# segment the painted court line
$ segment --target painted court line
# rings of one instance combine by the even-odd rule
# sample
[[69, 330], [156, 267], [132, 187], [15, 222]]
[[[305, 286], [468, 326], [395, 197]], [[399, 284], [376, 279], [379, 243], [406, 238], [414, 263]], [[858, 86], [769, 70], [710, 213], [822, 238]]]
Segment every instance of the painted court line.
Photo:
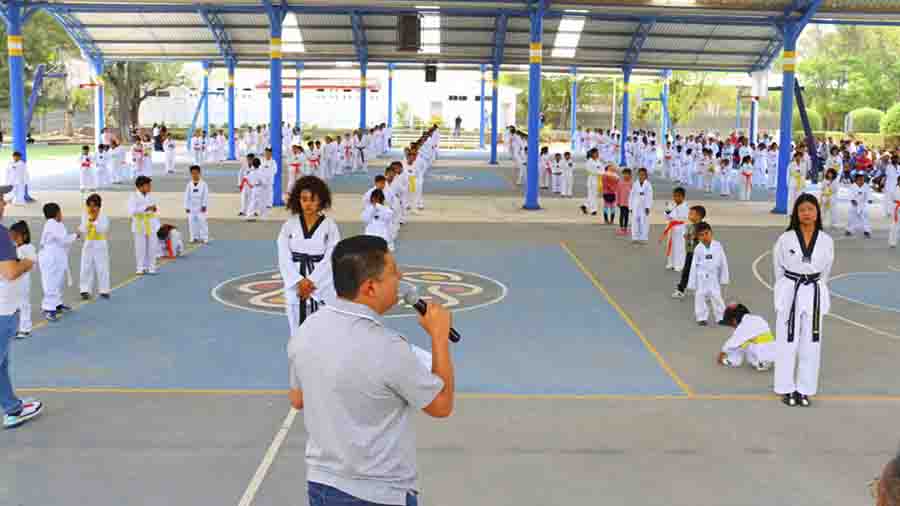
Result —
[[[900, 340], [900, 335], [896, 335], [864, 324], [842, 316], [833, 312], [832, 312], [824, 316], [833, 318], [851, 325], [894, 340]], [[760, 283], [771, 291], [774, 287], [770, 284], [760, 275], [758, 265], [767, 256], [772, 253], [769, 251], [765, 251], [753, 262], [752, 267], [753, 274]]]
[[263, 458], [252, 479], [248, 485], [239, 503], [239, 506], [250, 506], [253, 502], [257, 493], [282, 445], [295, 420], [298, 410], [291, 408]]
[[561, 248], [565, 251], [577, 266], [588, 278], [594, 286], [604, 297], [611, 306], [617, 311], [620, 316], [640, 339], [648, 350], [655, 358], [659, 364], [672, 379], [687, 396], [693, 396], [694, 392], [688, 384], [684, 382], [665, 360], [655, 347], [643, 334], [631, 318], [617, 302], [613, 298], [604, 286], [588, 268], [583, 263], [569, 247], [565, 241], [560, 242]]
[[[655, 401], [769, 401], [780, 399], [776, 394], [707, 394], [675, 395], [669, 394], [649, 395], [591, 394], [518, 394], [496, 393], [464, 393], [456, 393], [456, 398], [464, 400], [533, 400], [588, 401], [634, 401], [638, 402]], [[283, 396], [287, 404], [288, 389], [203, 389], [157, 388], [57, 387], [38, 387], [36, 388], [21, 388], [16, 390], [25, 393], [81, 394], [153, 395], [214, 396]], [[856, 394], [854, 395], [818, 395], [816, 399], [840, 402], [900, 402], [900, 395], [882, 395]]]
[[[831, 294], [836, 297], [876, 310], [900, 313], [900, 309], [891, 308], [865, 302], [858, 299], [837, 293], [836, 291], [832, 289]], [[831, 281], [861, 274], [868, 274], [883, 275], [883, 272], [854, 272], [850, 273], [846, 273], [831, 277]]]

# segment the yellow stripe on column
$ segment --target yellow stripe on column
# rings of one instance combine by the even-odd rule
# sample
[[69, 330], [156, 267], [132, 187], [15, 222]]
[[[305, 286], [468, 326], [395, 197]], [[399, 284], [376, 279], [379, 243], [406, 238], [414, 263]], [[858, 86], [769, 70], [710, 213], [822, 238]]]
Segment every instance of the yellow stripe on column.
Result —
[[531, 42], [529, 50], [529, 63], [542, 63], [542, 42]]
[[630, 84], [628, 83], [624, 83], [623, 86], [623, 93], [629, 93], [630, 91]]
[[280, 59], [282, 56], [282, 45], [281, 38], [272, 38], [270, 42], [270, 57], [274, 59]]
[[366, 77], [361, 77], [359, 86], [360, 88], [364, 88], [367, 86], [367, 82]]
[[394, 77], [394, 72], [393, 70], [389, 70], [388, 74], [388, 78], [391, 79], [395, 78]]
[[24, 46], [24, 40], [23, 36], [10, 35], [8, 38], [8, 52], [9, 56], [23, 56]]
[[783, 61], [782, 65], [783, 71], [788, 72], [794, 72], [796, 68], [796, 64], [797, 60], [796, 55], [797, 55], [796, 51], [783, 51]]

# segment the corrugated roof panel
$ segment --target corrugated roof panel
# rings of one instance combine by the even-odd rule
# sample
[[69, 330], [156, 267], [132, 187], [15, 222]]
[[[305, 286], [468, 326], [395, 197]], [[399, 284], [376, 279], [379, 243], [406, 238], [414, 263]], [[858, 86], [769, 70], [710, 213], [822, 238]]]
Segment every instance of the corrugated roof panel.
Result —
[[[314, 55], [317, 53], [345, 53], [349, 55], [355, 55], [354, 47], [350, 44], [323, 44], [321, 45], [310, 45], [306, 47], [306, 52], [297, 54], [307, 54]], [[369, 51], [373, 51], [371, 47]]]
[[482, 44], [493, 47], [493, 34], [489, 33], [476, 33], [452, 31], [453, 30], [448, 31], [442, 30], [441, 37], [441, 42], [442, 46], [450, 46], [457, 43]]
[[[226, 26], [231, 25], [257, 25], [268, 26], [269, 22], [268, 17], [262, 12], [259, 14], [222, 14], [221, 17], [223, 22]], [[203, 23], [201, 19], [199, 23]]]
[[520, 18], [508, 18], [507, 23], [507, 29], [525, 30], [528, 31], [530, 30], [530, 20], [527, 18]]
[[442, 27], [451, 28], [476, 28], [493, 29], [495, 25], [495, 18], [475, 17], [442, 16], [441, 21]]
[[366, 15], [362, 17], [363, 25], [368, 26], [397, 27], [398, 23], [398, 19], [397, 16], [373, 15]]
[[706, 36], [711, 35], [717, 26], [712, 25], [679, 24], [669, 23], [656, 23], [650, 33], [652, 37], [656, 35], [663, 35], [667, 34], [680, 35]]
[[631, 22], [618, 22], [591, 20], [589, 19], [585, 24], [584, 31], [604, 32], [627, 33], [632, 33], [637, 29], [638, 24]]
[[589, 46], [600, 47], [619, 48], [628, 47], [631, 41], [631, 37], [615, 36], [590, 35], [583, 33], [579, 42], [579, 46]]
[[132, 14], [118, 13], [79, 13], [74, 16], [83, 24], [86, 25], [141, 25], [140, 21]]
[[518, 33], [520, 32], [511, 33], [507, 32], [506, 43], [509, 44], [516, 44], [520, 45], [523, 44], [527, 45], [530, 41], [530, 33]]
[[199, 14], [191, 13], [142, 13], [135, 16], [135, 19], [139, 19], [141, 23], [147, 26], [170, 26], [189, 25], [204, 24], [203, 19]]
[[[396, 30], [366, 30], [366, 38], [371, 42], [397, 43], [397, 35]], [[352, 44], [352, 31], [348, 31], [349, 39]]]
[[651, 35], [646, 41], [643, 47], [647, 49], [665, 49], [689, 51], [702, 51], [707, 45], [707, 39], [676, 39], [653, 36]]
[[160, 44], [126, 44], [103, 44], [99, 45], [100, 49], [104, 52], [104, 56], [108, 53], [143, 53], [164, 54]]
[[302, 28], [306, 26], [324, 26], [335, 27], [350, 26], [351, 23], [349, 15], [335, 15], [329, 14], [325, 15], [321, 14], [300, 14], [297, 16], [299, 26]]
[[569, 61], [575, 64], [580, 57], [587, 60], [607, 60], [624, 61], [625, 53], [624, 51], [605, 50], [582, 50], [580, 49], [576, 51], [576, 57], [574, 60], [568, 59], [563, 60]]
[[707, 49], [711, 51], [736, 51], [762, 53], [768, 46], [768, 42], [764, 41], [724, 40], [726, 41], [715, 41], [711, 42]]
[[[229, 28], [227, 31], [233, 42], [243, 40], [249, 40], [254, 41], [261, 40], [267, 43], [269, 38], [269, 30], [268, 26], [263, 28], [256, 29], [244, 28]], [[304, 32], [304, 39], [306, 38]]]
[[695, 62], [697, 58], [697, 55], [665, 54], [653, 53], [640, 53], [638, 64], [668, 63], [677, 64], [691, 64]]
[[200, 53], [206, 53], [218, 55], [219, 53], [218, 46], [214, 43], [209, 44], [160, 44], [159, 46], [164, 53], [169, 54], [175, 54], [175, 55], [183, 53], [193, 54]]
[[771, 38], [777, 36], [774, 27], [742, 26], [738, 26], [718, 25], [713, 33], [713, 35], [725, 37], [732, 37], [739, 39], [749, 37], [762, 37]]

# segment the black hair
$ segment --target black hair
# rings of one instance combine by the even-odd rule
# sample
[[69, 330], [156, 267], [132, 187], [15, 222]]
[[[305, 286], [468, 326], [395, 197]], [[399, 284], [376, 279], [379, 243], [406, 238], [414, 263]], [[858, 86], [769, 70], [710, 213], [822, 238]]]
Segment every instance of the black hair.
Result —
[[43, 208], [43, 213], [46, 219], [55, 219], [61, 213], [61, 209], [59, 205], [51, 202], [44, 205]]
[[712, 227], [707, 222], [703, 221], [700, 222], [695, 225], [695, 233], [698, 235], [703, 232], [708, 231], [712, 232]]
[[837, 177], [837, 172], [835, 169], [831, 168], [827, 170], [825, 174], [826, 178], [830, 175], [832, 176], [832, 179], [836, 179]]
[[367, 280], [380, 278], [385, 268], [385, 257], [389, 253], [388, 244], [383, 238], [369, 235], [359, 235], [342, 240], [336, 245], [331, 257], [333, 283], [338, 296], [345, 299], [354, 299], [358, 294], [362, 284]]
[[100, 195], [95, 192], [87, 197], [86, 201], [86, 205], [90, 206], [90, 205], [94, 204], [98, 208], [102, 207], [102, 199]]
[[629, 168], [624, 168], [622, 172], [623, 176], [627, 174], [627, 175], [631, 175], [632, 174], [632, 170]]
[[250, 165], [255, 168], [259, 168], [261, 165], [261, 161], [259, 158], [255, 158], [252, 160]]
[[383, 191], [379, 189], [374, 189], [370, 195], [370, 203], [373, 201], [383, 204], [385, 200], [385, 196]]
[[705, 207], [701, 205], [696, 205], [691, 207], [690, 207], [689, 211], [693, 211], [697, 212], [700, 216], [701, 220], [705, 219], [707, 213]]
[[793, 230], [798, 231], [800, 226], [799, 221], [799, 214], [798, 210], [800, 205], [804, 203], [809, 203], [815, 206], [817, 214], [815, 228], [818, 231], [823, 230], [821, 211], [820, 205], [818, 200], [814, 195], [807, 193], [802, 193], [795, 202], [791, 216], [789, 225], [786, 230], [790, 231]]
[[152, 182], [152, 179], [146, 176], [140, 175], [142, 176], [138, 176], [135, 180], [135, 184], [136, 188], [139, 188], [144, 185]]
[[22, 158], [22, 153], [17, 151], [14, 151], [12, 154], [12, 156]]
[[673, 194], [679, 194], [683, 197], [686, 196], [686, 190], [682, 187], [680, 186], [673, 189]]
[[638, 172], [639, 174], [643, 172], [644, 174], [648, 174], [648, 172], [646, 168], [642, 167], [638, 169]]
[[203, 172], [202, 171], [201, 167], [198, 165], [191, 165], [189, 168], [189, 172], [192, 173], [196, 170], [199, 173]]
[[302, 207], [300, 203], [300, 197], [303, 191], [307, 191], [318, 197], [320, 209], [322, 211], [329, 209], [332, 203], [331, 191], [326, 183], [321, 179], [315, 176], [302, 176], [295, 182], [291, 190], [288, 201], [286, 205], [293, 215], [298, 215], [302, 214]]
[[750, 314], [750, 310], [744, 305], [739, 303], [735, 303], [728, 306], [727, 307], [724, 313], [723, 320], [730, 323], [733, 319], [736, 326], [740, 324], [744, 316]]
[[374, 183], [376, 184], [380, 182], [386, 182], [386, 177], [383, 175], [379, 174], [374, 177]]
[[83, 145], [81, 149], [83, 150], [81, 151], [90, 151], [90, 147], [87, 145]]
[[27, 223], [23, 220], [24, 221], [19, 221], [13, 224], [9, 229], [11, 232], [15, 232], [21, 235], [22, 237], [23, 244], [31, 244], [31, 237], [30, 230]]

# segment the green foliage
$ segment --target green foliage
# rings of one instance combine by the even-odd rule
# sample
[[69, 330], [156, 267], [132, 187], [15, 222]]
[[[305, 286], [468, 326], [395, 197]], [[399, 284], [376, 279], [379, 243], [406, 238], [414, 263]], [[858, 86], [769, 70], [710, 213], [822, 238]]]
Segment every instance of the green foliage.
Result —
[[871, 108], [865, 107], [851, 111], [850, 115], [852, 126], [852, 131], [862, 133], [879, 133], [881, 121], [885, 112]]
[[[571, 77], [567, 75], [549, 75], [542, 78], [541, 87], [541, 109], [545, 114], [545, 127], [549, 125], [555, 128], [566, 130], [570, 128], [572, 87]], [[589, 77], [580, 77], [577, 84], [577, 101], [581, 109], [587, 104], [595, 105], [599, 103], [611, 103], [612, 80]], [[500, 78], [500, 84], [521, 90], [517, 97], [516, 118], [516, 124], [523, 128], [527, 125], [528, 103], [528, 75], [503, 73]], [[621, 83], [618, 90], [621, 92]]]
[[[810, 124], [811, 129], [814, 131], [818, 131], [823, 130], [823, 117], [816, 111], [807, 107], [807, 114]], [[799, 112], [796, 108], [793, 114], [792, 127], [795, 132], [803, 133], [803, 126], [800, 117]]]
[[399, 125], [406, 125], [410, 111], [410, 107], [409, 103], [404, 101], [397, 104], [395, 112], [395, 122]]
[[880, 124], [880, 132], [885, 135], [893, 135], [900, 134], [900, 102], [891, 107], [883, 117]]

